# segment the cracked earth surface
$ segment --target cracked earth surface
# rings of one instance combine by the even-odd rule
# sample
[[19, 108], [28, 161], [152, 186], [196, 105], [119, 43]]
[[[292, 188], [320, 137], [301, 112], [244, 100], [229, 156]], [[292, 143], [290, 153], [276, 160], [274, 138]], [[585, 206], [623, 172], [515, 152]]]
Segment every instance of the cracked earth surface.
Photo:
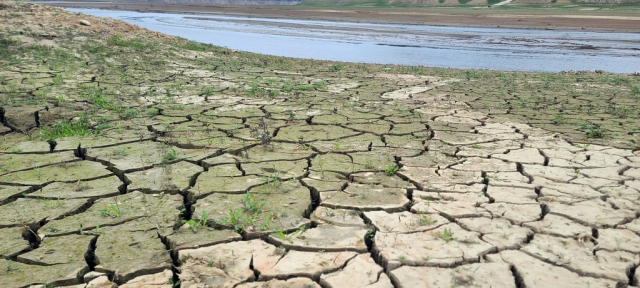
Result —
[[0, 128], [0, 281], [3, 287], [212, 287], [622, 287], [640, 285], [640, 155], [637, 145], [638, 77], [587, 72], [550, 74], [491, 72], [337, 63], [263, 56], [172, 38], [120, 22], [66, 12], [61, 9], [23, 3], [0, 2], [2, 48]]

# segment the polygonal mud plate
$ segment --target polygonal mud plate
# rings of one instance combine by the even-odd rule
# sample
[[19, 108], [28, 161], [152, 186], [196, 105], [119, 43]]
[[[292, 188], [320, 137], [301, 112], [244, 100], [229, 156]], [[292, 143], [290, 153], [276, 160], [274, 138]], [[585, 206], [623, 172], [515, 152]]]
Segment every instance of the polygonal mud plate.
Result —
[[171, 259], [156, 231], [148, 232], [128, 232], [106, 233], [98, 238], [95, 253], [96, 271], [106, 273], [111, 276], [114, 282], [121, 284], [141, 275], [158, 273], [171, 268]]
[[337, 208], [352, 209], [364, 211], [372, 211], [383, 210], [389, 212], [401, 211], [406, 209], [406, 206], [410, 204], [410, 200], [406, 196], [407, 193], [405, 189], [393, 188], [385, 188], [381, 186], [371, 185], [351, 184], [343, 191], [337, 191], [321, 192], [320, 197], [321, 205], [332, 208]]
[[253, 175], [249, 176], [233, 177], [216, 177], [212, 175], [214, 172], [207, 171], [199, 175], [192, 189], [189, 189], [187, 198], [191, 203], [197, 199], [200, 199], [214, 193], [237, 194], [243, 194], [253, 187], [255, 187], [269, 182], [269, 179]]
[[[600, 250], [595, 253], [590, 255], [585, 253], [585, 249], [594, 250], [594, 244], [590, 241], [585, 241], [581, 242], [575, 239], [569, 239], [540, 234], [537, 234], [529, 244], [520, 249], [520, 250], [545, 261], [568, 269], [577, 272], [582, 275], [588, 275], [600, 278], [606, 278], [624, 283], [628, 283], [628, 276], [627, 276], [636, 263], [640, 262], [640, 257], [631, 253], [622, 251], [611, 251]], [[581, 259], [575, 262], [574, 259]]]
[[493, 217], [497, 217], [504, 218], [518, 225], [527, 222], [537, 221], [541, 219], [542, 215], [542, 209], [540, 204], [515, 204], [499, 203], [495, 203], [487, 204], [483, 204], [480, 206], [490, 212]]
[[230, 287], [242, 282], [256, 280], [253, 269], [261, 269], [274, 266], [285, 251], [276, 249], [276, 247], [261, 240], [257, 240], [233, 242], [195, 249], [186, 249], [178, 251], [178, 260], [181, 265], [181, 269], [180, 280], [183, 285], [194, 285], [197, 283], [215, 283], [220, 286], [225, 287]]
[[390, 275], [399, 288], [422, 287], [429, 287], [425, 285], [434, 285], [434, 287], [503, 287], [516, 288], [516, 282], [507, 263], [478, 263], [465, 265], [454, 268], [422, 267], [416, 267], [404, 266], [392, 271]]
[[125, 176], [130, 182], [127, 186], [127, 191], [132, 191], [139, 190], [145, 192], [154, 192], [177, 193], [186, 190], [191, 184], [195, 183], [195, 179], [204, 169], [199, 166], [186, 161], [181, 161], [173, 164], [158, 165], [151, 169], [126, 174]]
[[189, 224], [185, 224], [171, 234], [166, 236], [168, 245], [171, 250], [176, 251], [184, 249], [195, 249], [229, 242], [242, 240], [242, 238], [239, 234], [232, 230], [219, 230], [208, 227], [190, 227]]
[[592, 229], [589, 227], [581, 225], [567, 218], [560, 216], [552, 214], [546, 214], [543, 220], [532, 222], [524, 223], [523, 226], [529, 228], [538, 233], [542, 233], [556, 236], [565, 237], [572, 237], [578, 234], [591, 235]]
[[48, 266], [32, 265], [25, 264], [13, 261], [8, 263], [11, 260], [0, 259], [0, 265], [11, 271], [7, 273], [5, 271], [1, 274], [3, 287], [19, 288], [20, 287], [28, 287], [31, 285], [43, 284], [52, 285], [55, 287], [59, 286], [74, 285], [83, 283], [83, 275], [90, 271], [86, 263], [79, 262], [68, 264], [64, 264]]
[[446, 155], [437, 151], [429, 151], [424, 154], [416, 157], [402, 157], [400, 164], [405, 166], [422, 167], [434, 167], [432, 168], [441, 167], [445, 167], [449, 165], [453, 164], [459, 161], [458, 159]]
[[214, 193], [198, 201], [192, 206], [193, 212], [193, 220], [198, 221], [202, 218], [203, 210], [206, 211], [209, 226], [221, 225], [230, 229], [242, 229], [250, 235], [254, 233], [270, 233], [277, 230], [289, 231], [294, 230], [311, 222], [303, 215], [308, 215], [311, 204], [309, 190], [295, 181], [287, 181], [275, 186], [268, 184], [253, 189], [247, 194], [230, 194]]
[[311, 215], [310, 218], [315, 222], [330, 224], [337, 226], [348, 227], [352, 227], [365, 228], [367, 227], [364, 222], [360, 215], [361, 212], [355, 210], [339, 209], [335, 209], [322, 206], [318, 206]]
[[269, 241], [280, 247], [293, 250], [302, 251], [325, 251], [329, 252], [344, 251], [352, 251], [360, 253], [367, 252], [367, 247], [364, 241], [365, 236], [368, 230], [363, 227], [359, 230], [355, 230], [354, 227], [342, 227], [329, 224], [322, 224], [314, 228], [302, 231], [296, 231], [292, 233], [280, 235], [274, 233], [269, 236]]
[[344, 268], [335, 272], [321, 275], [320, 282], [324, 287], [336, 288], [341, 287], [365, 287], [388, 288], [393, 287], [390, 280], [381, 267], [376, 264], [369, 254], [362, 254], [350, 260]]
[[[346, 127], [358, 131], [370, 133], [377, 135], [387, 134], [391, 127], [391, 123], [389, 121], [381, 120], [377, 120], [364, 123], [356, 123], [346, 124]], [[316, 123], [316, 117], [314, 117], [313, 122]]]
[[0, 205], [3, 205], [16, 199], [21, 195], [25, 195], [30, 192], [33, 191], [33, 187], [29, 186], [14, 186], [0, 185]]
[[31, 245], [27, 239], [31, 238], [34, 239], [36, 235], [34, 235], [23, 227], [12, 227], [10, 228], [0, 229], [0, 258], [10, 258], [16, 255], [31, 249]]
[[274, 140], [278, 140], [297, 143], [301, 141], [305, 143], [320, 141], [329, 141], [355, 135], [362, 133], [338, 126], [328, 125], [298, 125], [294, 126], [288, 126], [280, 129]]
[[155, 164], [176, 162], [180, 160], [200, 161], [210, 155], [215, 154], [217, 150], [216, 151], [205, 149], [183, 149], [161, 143], [149, 141], [139, 142], [105, 148], [87, 149], [87, 158], [99, 161], [107, 165], [111, 165], [120, 172], [131, 172], [152, 167]]
[[554, 201], [546, 201], [545, 199], [541, 199], [540, 203], [544, 203], [549, 207], [550, 213], [568, 218], [580, 224], [594, 228], [605, 228], [612, 227], [618, 224], [624, 223], [631, 219], [636, 218], [636, 213], [633, 211], [622, 209], [614, 209], [610, 203], [597, 199], [582, 201], [576, 201], [573, 203], [562, 203]]
[[113, 173], [106, 169], [107, 167], [99, 163], [90, 161], [76, 161], [74, 162], [64, 163], [47, 166], [30, 170], [22, 171], [6, 174], [0, 177], [0, 183], [7, 183], [23, 185], [43, 185], [54, 181], [63, 182], [86, 181], [104, 177]]
[[135, 288], [148, 287], [152, 288], [156, 287], [161, 288], [170, 288], [171, 284], [171, 281], [173, 281], [173, 272], [168, 269], [161, 272], [155, 274], [147, 275], [143, 275], [130, 280], [124, 284], [117, 286], [120, 288]]
[[338, 173], [332, 172], [319, 173], [312, 170], [309, 175], [301, 180], [305, 185], [314, 189], [319, 192], [341, 190], [346, 188], [348, 178], [343, 175]]
[[513, 265], [514, 275], [519, 278], [521, 283], [526, 287], [557, 287], [561, 288], [578, 287], [615, 287], [617, 283], [611, 280], [587, 277], [583, 277], [564, 268], [546, 263], [535, 258], [521, 251], [506, 250], [498, 254], [487, 255], [489, 262], [504, 262]]
[[274, 279], [264, 282], [261, 281], [257, 282], [253, 282], [241, 284], [234, 287], [241, 288], [262, 288], [266, 287], [275, 288], [320, 288], [322, 287], [312, 280], [308, 278], [300, 277], [290, 278], [292, 279], [282, 280]]
[[50, 146], [48, 142], [42, 141], [30, 141], [25, 135], [17, 133], [11, 133], [2, 136], [2, 142], [0, 142], [0, 151], [6, 152], [17, 153], [50, 153]]
[[111, 176], [109, 177], [86, 181], [81, 181], [73, 183], [55, 182], [48, 185], [26, 196], [27, 198], [48, 199], [68, 199], [89, 198], [93, 199], [118, 196], [124, 189], [124, 183], [116, 176]]
[[302, 160], [290, 161], [275, 161], [271, 162], [249, 163], [245, 163], [241, 164], [241, 168], [245, 171], [245, 175], [255, 175], [265, 177], [272, 179], [288, 180], [289, 179], [299, 178], [305, 175], [308, 164], [307, 159], [300, 159]]
[[61, 219], [49, 222], [39, 231], [49, 235], [63, 235], [75, 232], [79, 230], [85, 231], [94, 230], [98, 227], [113, 226], [139, 218], [146, 217], [154, 228], [156, 223], [160, 226], [175, 224], [179, 210], [183, 205], [183, 197], [179, 195], [156, 194], [152, 195], [146, 195], [138, 191], [111, 198], [105, 198], [96, 200], [91, 207], [84, 212]]
[[332, 272], [343, 266], [349, 260], [357, 256], [357, 253], [345, 251], [339, 252], [312, 252], [290, 251], [275, 264], [268, 267], [253, 267], [260, 272], [259, 280], [280, 279], [285, 279], [293, 276], [298, 277], [305, 277], [314, 279], [318, 279], [322, 273]]
[[85, 264], [85, 254], [90, 250], [90, 243], [97, 237], [85, 235], [66, 235], [68, 236], [54, 237], [45, 237], [38, 248], [17, 257], [18, 261], [28, 264], [49, 266], [47, 265], [68, 264], [72, 263]]
[[499, 251], [507, 249], [518, 249], [534, 235], [532, 230], [516, 225], [512, 225], [507, 219], [491, 219], [483, 217], [478, 217], [476, 218], [467, 218], [457, 219], [457, 223], [462, 227], [468, 230], [482, 233], [483, 237], [482, 239], [487, 242], [496, 246]]
[[377, 231], [384, 233], [409, 233], [422, 231], [433, 230], [450, 222], [447, 219], [437, 214], [425, 215], [418, 215], [405, 211], [394, 213], [388, 213], [384, 211], [372, 211], [368, 212], [364, 212], [363, 216], [375, 227]]
[[384, 171], [389, 168], [396, 166], [394, 155], [393, 153], [388, 153], [391, 151], [380, 149], [375, 149], [375, 150], [364, 152], [359, 152], [349, 153], [353, 160], [353, 163], [356, 164], [356, 169], [360, 170], [369, 171]]
[[379, 136], [366, 133], [358, 135], [344, 138], [325, 141], [315, 141], [311, 143], [305, 144], [306, 145], [314, 148], [321, 152], [338, 152], [342, 153], [351, 152], [364, 152], [368, 151], [373, 146], [384, 146], [384, 143]]
[[418, 266], [429, 266], [450, 267], [465, 263], [475, 262], [478, 258], [494, 250], [496, 247], [484, 241], [479, 238], [479, 233], [466, 231], [456, 224], [450, 223], [436, 229], [427, 231], [408, 234], [388, 233], [376, 233], [373, 250], [375, 255], [381, 260], [383, 265], [387, 270], [391, 270], [401, 265]]
[[63, 218], [68, 215], [76, 213], [82, 210], [89, 204], [88, 199], [51, 200], [26, 199], [22, 198], [0, 207], [0, 227], [14, 227], [26, 225], [30, 226], [34, 225], [38, 226], [44, 220], [54, 220]]
[[[323, 154], [317, 156], [312, 159], [312, 164], [310, 170], [317, 172], [321, 174], [327, 171], [341, 173], [345, 174], [350, 173], [356, 172], [360, 170], [365, 170], [365, 165], [361, 165], [352, 163], [351, 158], [345, 154], [331, 153]], [[367, 169], [371, 171], [373, 169]]]
[[241, 162], [260, 162], [283, 161], [299, 160], [310, 157], [311, 155], [316, 153], [309, 147], [303, 147], [299, 144], [281, 143], [271, 143], [270, 147], [255, 146], [240, 154], [241, 157], [236, 158]]
[[72, 152], [62, 152], [58, 153], [36, 154], [0, 154], [0, 163], [2, 163], [0, 167], [0, 175], [16, 171], [33, 169], [50, 165], [79, 160]]
[[146, 129], [117, 129], [117, 128], [100, 135], [75, 136], [55, 139], [56, 142], [55, 151], [66, 150], [72, 150], [76, 149], [80, 146], [82, 148], [96, 148], [112, 146], [125, 144], [133, 142], [144, 141], [152, 139], [154, 135]]

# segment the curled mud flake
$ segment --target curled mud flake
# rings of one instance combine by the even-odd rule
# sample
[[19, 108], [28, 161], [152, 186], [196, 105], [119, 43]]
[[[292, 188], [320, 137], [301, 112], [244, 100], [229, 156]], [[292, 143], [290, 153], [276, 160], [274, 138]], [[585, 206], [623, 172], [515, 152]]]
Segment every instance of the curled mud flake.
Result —
[[429, 287], [428, 284], [437, 287], [516, 287], [516, 282], [508, 264], [504, 263], [480, 263], [474, 264], [462, 265], [455, 268], [419, 267], [404, 266], [390, 272], [392, 281], [400, 288], [421, 287]]
[[524, 252], [520, 251], [506, 250], [494, 256], [496, 259], [489, 262], [499, 262], [503, 261], [514, 266], [514, 273], [519, 282], [526, 287], [577, 287], [576, 285], [583, 287], [616, 287], [617, 283], [616, 281], [608, 279], [585, 277], [564, 268], [547, 263], [530, 256]]
[[392, 270], [402, 265], [415, 266], [429, 266], [450, 267], [465, 263], [476, 262], [479, 258], [490, 252], [495, 250], [495, 246], [483, 241], [479, 238], [480, 234], [476, 232], [470, 232], [453, 223], [449, 223], [437, 229], [421, 232], [407, 234], [393, 233], [376, 233], [374, 240], [373, 252], [374, 257], [378, 257], [386, 270]]
[[364, 287], [387, 288], [393, 287], [389, 278], [384, 272], [382, 267], [378, 266], [369, 254], [362, 254], [350, 260], [344, 268], [335, 272], [321, 275], [320, 279], [320, 283], [325, 287], [335, 288], [340, 287]]

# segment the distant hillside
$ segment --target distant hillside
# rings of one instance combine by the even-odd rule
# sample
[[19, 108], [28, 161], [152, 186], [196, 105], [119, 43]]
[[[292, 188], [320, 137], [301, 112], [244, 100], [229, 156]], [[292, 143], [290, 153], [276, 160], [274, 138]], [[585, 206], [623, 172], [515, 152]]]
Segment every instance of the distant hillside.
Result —
[[200, 4], [223, 5], [236, 5], [238, 6], [243, 5], [294, 5], [298, 4], [303, 0], [133, 0], [135, 1], [129, 0], [128, 3], [152, 3], [175, 4]]
[[[415, 6], [457, 6], [461, 5], [472, 6], [476, 6], [493, 5], [501, 2], [505, 0], [303, 0], [299, 5], [306, 6], [323, 6], [366, 7], [392, 7]], [[525, 5], [531, 4], [558, 5], [587, 4], [640, 4], [640, 0], [512, 0], [508, 5], [516, 5], [520, 4]]]

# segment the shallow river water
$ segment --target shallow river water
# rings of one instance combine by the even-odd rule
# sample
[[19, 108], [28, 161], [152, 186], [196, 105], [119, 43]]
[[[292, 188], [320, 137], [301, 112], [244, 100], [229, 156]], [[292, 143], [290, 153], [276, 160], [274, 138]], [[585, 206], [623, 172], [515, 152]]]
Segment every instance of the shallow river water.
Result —
[[118, 19], [156, 31], [193, 40], [245, 51], [281, 56], [341, 61], [459, 68], [553, 72], [573, 70], [602, 70], [618, 73], [640, 72], [640, 33], [615, 33], [522, 29], [475, 28], [388, 24], [372, 24], [341, 22], [254, 18], [214, 15], [195, 15], [133, 12], [92, 9], [68, 9], [75, 12]]

